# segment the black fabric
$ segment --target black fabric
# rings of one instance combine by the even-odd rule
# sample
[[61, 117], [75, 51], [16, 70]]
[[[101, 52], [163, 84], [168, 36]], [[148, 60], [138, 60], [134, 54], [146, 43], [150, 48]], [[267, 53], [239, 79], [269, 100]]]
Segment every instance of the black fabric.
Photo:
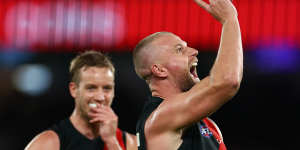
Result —
[[136, 133], [138, 133], [139, 143], [139, 145], [138, 150], [146, 150], [146, 143], [145, 139], [144, 130], [145, 123], [150, 114], [159, 106], [162, 101], [162, 99], [157, 97], [151, 97], [145, 104], [141, 115], [140, 116], [139, 120], [138, 120], [136, 129]]
[[60, 150], [99, 150], [103, 149], [104, 145], [104, 144], [100, 137], [94, 138], [96, 139], [91, 140], [87, 138], [77, 131], [72, 124], [69, 119], [66, 119], [59, 122], [59, 123], [51, 127], [51, 128], [49, 129], [54, 131], [58, 134], [60, 141]]
[[[193, 125], [184, 131], [184, 132], [181, 138], [182, 138], [183, 142], [179, 148], [178, 150], [217, 150], [219, 149], [219, 145], [217, 141], [212, 134], [208, 129], [204, 122], [200, 121], [199, 123]], [[202, 135], [201, 133], [202, 131]]]
[[[217, 141], [209, 130], [206, 125], [203, 121], [199, 121], [201, 122], [195, 124], [191, 126], [186, 129], [185, 130], [181, 138], [182, 138], [183, 142], [180, 146], [178, 150], [217, 150], [219, 149], [219, 145]], [[139, 144], [138, 150], [147, 150], [146, 146], [146, 142], [144, 133], [144, 129], [145, 123], [147, 119], [150, 115], [160, 104], [163, 100], [163, 99], [155, 97], [150, 97], [148, 101], [147, 100], [144, 106], [144, 107], [137, 124], [136, 131], [139, 135]]]
[[124, 131], [122, 131], [122, 139], [124, 143], [124, 147], [126, 148], [127, 147], [126, 143], [127, 145], [126, 140], [126, 132]]

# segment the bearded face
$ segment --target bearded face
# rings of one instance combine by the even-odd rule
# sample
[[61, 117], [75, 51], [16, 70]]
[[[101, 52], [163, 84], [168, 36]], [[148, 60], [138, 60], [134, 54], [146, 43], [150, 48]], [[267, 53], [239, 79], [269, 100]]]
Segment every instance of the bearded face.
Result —
[[196, 69], [198, 61], [197, 57], [198, 53], [199, 52], [195, 49], [191, 48], [187, 46], [187, 43], [182, 40], [177, 36], [172, 34], [167, 34], [162, 36], [153, 43], [156, 47], [158, 51], [160, 51], [159, 55], [157, 58], [162, 65], [168, 70], [168, 77], [174, 85], [174, 87], [178, 88], [181, 91], [186, 91], [193, 87], [196, 83], [200, 81], [197, 74], [197, 69]]

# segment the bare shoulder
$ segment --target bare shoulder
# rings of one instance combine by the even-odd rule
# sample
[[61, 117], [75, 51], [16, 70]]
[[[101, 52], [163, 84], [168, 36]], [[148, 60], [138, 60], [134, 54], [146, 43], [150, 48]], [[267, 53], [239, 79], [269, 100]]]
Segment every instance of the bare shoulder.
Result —
[[157, 133], [158, 134], [169, 132], [169, 131], [174, 132], [180, 127], [175, 125], [174, 122], [178, 122], [175, 120], [179, 119], [183, 119], [178, 117], [180, 112], [186, 104], [185, 99], [189, 98], [188, 97], [187, 93], [182, 93], [174, 95], [173, 96], [163, 100], [161, 104], [153, 111], [147, 119], [145, 125], [145, 132], [149, 132], [148, 131], [152, 133], [152, 135]]
[[178, 149], [182, 141], [181, 138], [182, 132], [185, 126], [180, 126], [182, 125], [174, 124], [176, 123], [183, 119], [179, 114], [182, 112], [182, 108], [185, 102], [184, 102], [186, 98], [186, 94], [185, 93], [181, 93], [172, 96], [167, 99], [164, 99], [162, 103], [153, 111], [147, 119], [144, 128], [144, 132], [147, 143], [147, 148], [152, 150], [155, 149]]
[[126, 132], [126, 149], [129, 150], [137, 150], [137, 139], [135, 135], [131, 134]]
[[60, 146], [59, 138], [57, 134], [53, 131], [52, 130], [48, 130], [39, 134], [35, 137], [33, 139], [26, 147], [25, 150], [38, 150], [47, 148], [49, 150], [59, 150]]
[[180, 109], [180, 103], [176, 100], [183, 96], [182, 95], [182, 94], [174, 96], [172, 98], [166, 99], [164, 99], [160, 105], [150, 114], [146, 121], [145, 126], [145, 132], [146, 136], [149, 136], [148, 132], [149, 133], [151, 133], [151, 135], [160, 135], [170, 131], [174, 131], [174, 129], [170, 121], [176, 119], [176, 109], [177, 111], [179, 107]]

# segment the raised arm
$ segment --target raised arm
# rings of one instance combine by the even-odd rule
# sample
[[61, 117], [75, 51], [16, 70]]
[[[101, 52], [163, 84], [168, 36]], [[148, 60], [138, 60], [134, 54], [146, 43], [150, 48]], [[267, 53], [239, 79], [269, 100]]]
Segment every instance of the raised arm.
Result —
[[[242, 45], [240, 29], [238, 20], [237, 16], [237, 12], [230, 0], [210, 0], [210, 6], [201, 0], [195, 0], [200, 6], [206, 10], [219, 21], [223, 25], [222, 30], [222, 34], [218, 54], [215, 63], [212, 68], [210, 74], [210, 84], [217, 85], [215, 86], [221, 85], [225, 82], [233, 85], [238, 86], [242, 79], [243, 59]], [[232, 94], [233, 94], [237, 91], [235, 89]]]
[[243, 57], [241, 37], [240, 29], [236, 10], [230, 0], [210, 0], [210, 5], [201, 0], [195, 0], [198, 4], [208, 12], [222, 24], [222, 32], [220, 44], [217, 57], [209, 75], [190, 89], [189, 91], [177, 95], [167, 100], [163, 101], [159, 108], [151, 115], [151, 119], [147, 120], [146, 128], [153, 129], [152, 132], [163, 132], [167, 130], [173, 131], [197, 122], [203, 118], [208, 116], [218, 109], [235, 95], [239, 88], [242, 77], [243, 61]]

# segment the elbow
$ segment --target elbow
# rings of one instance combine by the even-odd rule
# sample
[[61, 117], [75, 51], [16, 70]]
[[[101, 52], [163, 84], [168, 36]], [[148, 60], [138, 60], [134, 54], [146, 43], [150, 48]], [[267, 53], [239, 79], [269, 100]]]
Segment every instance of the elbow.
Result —
[[241, 80], [237, 79], [239, 78], [229, 77], [223, 77], [225, 78], [217, 83], [214, 83], [212, 86], [214, 89], [218, 91], [223, 93], [224, 95], [224, 97], [232, 98], [238, 91], [240, 87]]
[[236, 93], [238, 90], [240, 86], [241, 81], [237, 78], [229, 77], [230, 78], [226, 78], [224, 82], [224, 86], [229, 89]]

